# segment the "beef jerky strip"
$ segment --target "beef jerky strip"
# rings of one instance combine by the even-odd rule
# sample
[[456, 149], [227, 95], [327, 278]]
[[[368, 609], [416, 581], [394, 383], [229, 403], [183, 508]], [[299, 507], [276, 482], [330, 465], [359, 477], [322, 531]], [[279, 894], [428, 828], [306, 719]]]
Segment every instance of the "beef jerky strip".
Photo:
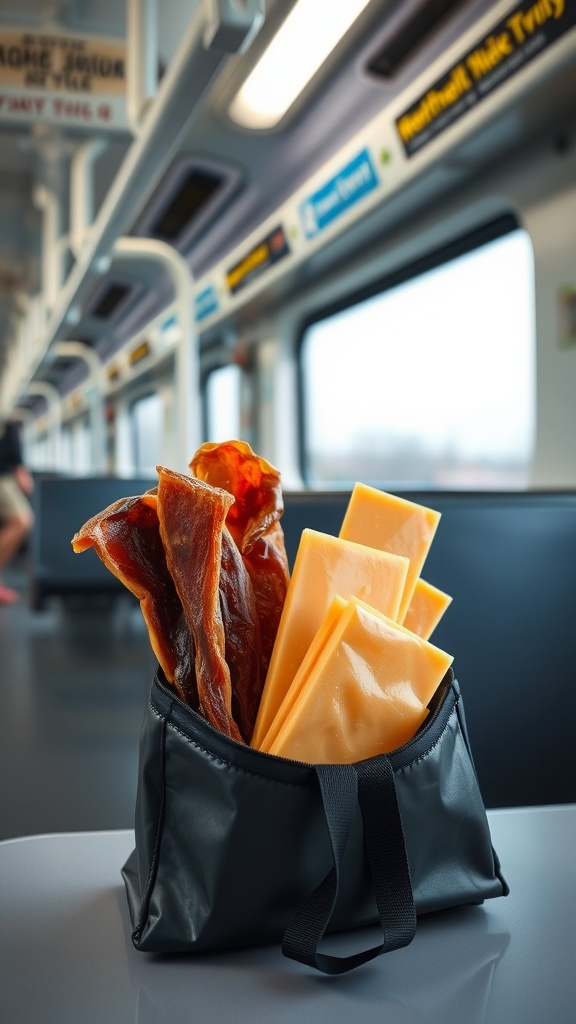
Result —
[[174, 584], [167, 567], [165, 554], [160, 535], [156, 497], [152, 492], [145, 495], [120, 499], [86, 522], [73, 538], [72, 545], [76, 553], [92, 547], [106, 566], [139, 600], [153, 650], [167, 680], [173, 684], [182, 699], [196, 709], [198, 704], [193, 668], [194, 660], [192, 639]]
[[282, 530], [279, 521], [284, 510], [279, 472], [269, 463], [255, 454], [247, 443], [240, 441], [219, 443], [206, 443], [199, 448], [190, 464], [191, 471], [199, 479], [230, 492], [236, 500], [228, 512], [226, 523], [239, 549], [254, 587], [261, 633], [263, 678], [266, 674], [289, 582], [289, 571]]
[[254, 727], [264, 681], [262, 673], [260, 630], [253, 586], [237, 546], [226, 526], [222, 534], [222, 544], [220, 582], [220, 603], [225, 635], [225, 656], [230, 672], [232, 691], [232, 704], [233, 716], [246, 743], [250, 742]]
[[225, 637], [219, 598], [219, 586], [223, 528], [227, 512], [233, 499], [224, 491], [163, 467], [156, 467], [159, 476], [158, 493], [158, 515], [161, 535], [169, 571], [174, 581], [194, 643], [196, 679], [200, 711], [211, 724], [230, 737], [241, 741], [240, 732], [232, 717], [232, 690], [229, 670], [225, 658]]

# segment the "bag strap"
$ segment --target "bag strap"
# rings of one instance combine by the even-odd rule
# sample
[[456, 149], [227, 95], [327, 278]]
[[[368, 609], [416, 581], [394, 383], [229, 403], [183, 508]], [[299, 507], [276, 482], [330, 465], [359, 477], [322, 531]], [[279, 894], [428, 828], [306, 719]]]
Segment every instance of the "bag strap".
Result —
[[[287, 928], [282, 945], [283, 954], [330, 975], [341, 974], [361, 965], [381, 954], [410, 944], [416, 931], [416, 915], [404, 838], [390, 758], [383, 756], [354, 765], [319, 765], [315, 767], [320, 787], [334, 861], [333, 867], [300, 908]], [[321, 953], [318, 947], [327, 929], [338, 898], [344, 856], [353, 825], [358, 803], [361, 809], [366, 850], [379, 917], [383, 932], [383, 942], [376, 946], [342, 957]]]

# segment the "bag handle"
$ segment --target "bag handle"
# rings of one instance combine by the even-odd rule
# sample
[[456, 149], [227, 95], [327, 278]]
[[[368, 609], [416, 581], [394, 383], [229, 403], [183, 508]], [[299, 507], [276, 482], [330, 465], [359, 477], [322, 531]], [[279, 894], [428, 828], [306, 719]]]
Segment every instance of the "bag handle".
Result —
[[[300, 908], [287, 928], [282, 945], [283, 954], [330, 975], [342, 974], [365, 963], [381, 954], [410, 944], [416, 931], [416, 915], [404, 838], [391, 763], [385, 755], [353, 765], [319, 765], [315, 767], [320, 787], [334, 861], [333, 867]], [[330, 921], [338, 897], [344, 855], [351, 832], [358, 803], [362, 814], [364, 838], [378, 912], [383, 934], [383, 942], [366, 950], [342, 957], [321, 953], [318, 948]]]

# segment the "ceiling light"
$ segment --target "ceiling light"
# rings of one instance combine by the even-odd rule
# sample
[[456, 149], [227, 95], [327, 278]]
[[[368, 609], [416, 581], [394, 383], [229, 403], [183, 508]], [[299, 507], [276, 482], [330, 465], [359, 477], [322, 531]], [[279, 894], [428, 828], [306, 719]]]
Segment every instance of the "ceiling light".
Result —
[[241, 126], [256, 129], [272, 128], [278, 123], [325, 60], [366, 6], [369, 0], [337, 0], [329, 5], [323, 0], [298, 0], [234, 99], [229, 109], [230, 116]]

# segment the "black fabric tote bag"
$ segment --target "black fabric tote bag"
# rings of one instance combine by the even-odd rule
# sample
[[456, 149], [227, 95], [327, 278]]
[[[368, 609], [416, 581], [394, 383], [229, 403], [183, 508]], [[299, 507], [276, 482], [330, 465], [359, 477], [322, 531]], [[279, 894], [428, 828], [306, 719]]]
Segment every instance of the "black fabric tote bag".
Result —
[[[156, 673], [142, 731], [135, 828], [136, 847], [123, 869], [136, 949], [158, 953], [206, 951], [281, 941], [284, 954], [329, 974], [342, 973], [382, 953], [409, 944], [415, 933], [416, 915], [508, 894], [495, 853], [470, 751], [459, 687], [450, 670], [440, 687], [427, 720], [415, 738], [398, 750], [351, 765], [307, 765], [262, 753], [227, 738], [182, 702]], [[329, 956], [318, 949], [325, 933], [380, 922], [384, 937], [378, 946], [344, 957]]]

